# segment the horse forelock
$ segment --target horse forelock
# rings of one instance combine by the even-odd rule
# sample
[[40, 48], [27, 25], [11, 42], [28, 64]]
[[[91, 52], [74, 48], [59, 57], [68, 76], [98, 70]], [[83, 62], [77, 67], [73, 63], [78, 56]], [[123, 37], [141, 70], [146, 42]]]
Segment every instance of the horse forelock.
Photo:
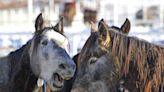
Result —
[[129, 73], [129, 66], [131, 61], [135, 61], [136, 65], [135, 68], [137, 68], [138, 73], [138, 77], [140, 81], [141, 83], [142, 81], [142, 85], [140, 85], [140, 88], [144, 88], [147, 82], [146, 80], [151, 80], [153, 81], [153, 85], [151, 85], [150, 89], [158, 90], [159, 86], [164, 84], [164, 78], [163, 80], [164, 75], [161, 74], [164, 72], [164, 52], [164, 48], [147, 42], [143, 40], [139, 40], [138, 38], [130, 37], [121, 33], [116, 32], [112, 30], [108, 30], [112, 35], [111, 34], [112, 41], [111, 46], [112, 56], [114, 57], [118, 57], [120, 64], [121, 62], [122, 68], [122, 75], [126, 75], [125, 76]]
[[69, 48], [69, 43], [67, 37], [63, 34], [61, 33], [53, 27], [46, 27], [42, 29], [34, 34], [34, 36], [32, 40], [33, 40], [31, 46], [31, 50], [30, 51], [31, 53], [35, 53], [40, 42], [44, 35], [47, 31], [53, 31], [56, 33], [54, 34], [50, 34], [48, 35], [52, 37], [55, 38], [55, 43], [57, 40], [57, 43], [63, 47], [65, 49], [69, 49], [68, 46]]

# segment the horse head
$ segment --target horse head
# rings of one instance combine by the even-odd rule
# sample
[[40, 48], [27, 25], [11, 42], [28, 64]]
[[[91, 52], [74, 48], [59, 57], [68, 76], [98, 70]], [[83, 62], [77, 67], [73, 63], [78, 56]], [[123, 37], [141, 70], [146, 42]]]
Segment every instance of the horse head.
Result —
[[107, 29], [112, 30], [126, 34], [128, 34], [128, 33], [130, 29], [130, 23], [128, 19], [125, 22], [122, 26], [121, 28], [116, 27], [114, 26], [110, 27], [105, 23], [103, 19], [99, 22], [98, 26], [98, 30], [96, 30], [95, 25], [92, 24], [91, 31], [92, 31], [90, 36], [86, 42], [79, 55], [77, 63], [78, 66], [77, 67], [78, 71], [77, 76], [73, 85], [73, 87], [72, 92], [93, 92], [91, 91], [98, 92], [107, 92], [112, 91], [116, 92], [116, 88], [119, 77], [118, 71], [117, 71], [115, 63], [111, 62], [113, 61], [113, 57], [110, 55], [111, 53], [109, 48], [112, 41], [112, 34]]
[[70, 57], [67, 52], [68, 48], [68, 40], [63, 34], [63, 26], [62, 17], [59, 22], [54, 26], [47, 27], [43, 18], [42, 14], [39, 14], [35, 22], [35, 31], [36, 29], [34, 36], [31, 41], [31, 43], [29, 47], [30, 65], [31, 68], [33, 72], [39, 79], [44, 80], [45, 80], [52, 91], [57, 91], [61, 90], [64, 84], [64, 80], [67, 80], [73, 77], [76, 67], [75, 63], [74, 62]]

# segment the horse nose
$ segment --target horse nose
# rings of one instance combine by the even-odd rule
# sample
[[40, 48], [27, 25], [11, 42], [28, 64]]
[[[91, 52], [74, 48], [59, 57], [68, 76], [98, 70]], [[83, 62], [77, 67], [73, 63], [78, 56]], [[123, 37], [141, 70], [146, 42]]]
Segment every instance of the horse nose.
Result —
[[71, 66], [75, 72], [76, 69], [76, 64], [74, 62], [74, 60]]
[[76, 70], [76, 64], [73, 64], [73, 70]]
[[70, 69], [74, 71], [74, 73], [76, 69], [76, 65], [73, 61], [73, 59], [69, 64], [67, 63], [63, 63], [59, 64], [59, 68], [65, 70], [66, 69]]
[[76, 64], [73, 65], [73, 70], [76, 70]]

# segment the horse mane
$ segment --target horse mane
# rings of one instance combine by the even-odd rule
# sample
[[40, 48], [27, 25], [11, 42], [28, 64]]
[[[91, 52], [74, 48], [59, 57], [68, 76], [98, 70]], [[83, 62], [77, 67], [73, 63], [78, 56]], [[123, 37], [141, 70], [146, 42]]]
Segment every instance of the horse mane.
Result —
[[36, 84], [37, 78], [32, 72], [32, 71], [29, 64], [29, 56], [28, 54], [29, 44], [31, 44], [31, 40], [30, 39], [27, 43], [20, 48], [14, 51], [10, 52], [7, 58], [9, 59], [10, 67], [10, 71], [9, 76], [11, 76], [10, 83], [10, 87], [12, 92], [22, 91], [25, 92], [32, 92], [32, 91], [34, 88]]
[[135, 63], [135, 67], [137, 70], [138, 74], [137, 78], [139, 79], [138, 88], [139, 86], [140, 91], [147, 90], [153, 90], [153, 92], [157, 92], [158, 91], [160, 86], [164, 87], [164, 48], [162, 47], [148, 42], [134, 37], [130, 37], [121, 33], [114, 31], [116, 30], [111, 30], [108, 28], [107, 28], [111, 35], [111, 47], [112, 55], [113, 57], [117, 57], [120, 62], [122, 70], [122, 75], [126, 77], [126, 76], [129, 72], [130, 63]]
[[[22, 55], [22, 52], [23, 54], [27, 46], [31, 41], [30, 39], [27, 43], [18, 49], [9, 53], [8, 58], [9, 56], [9, 61], [11, 61], [11, 69], [16, 68], [18, 67], [15, 67], [16, 63], [17, 65], [19, 61], [20, 62], [22, 58], [21, 59]], [[11, 73], [13, 72], [12, 70]]]

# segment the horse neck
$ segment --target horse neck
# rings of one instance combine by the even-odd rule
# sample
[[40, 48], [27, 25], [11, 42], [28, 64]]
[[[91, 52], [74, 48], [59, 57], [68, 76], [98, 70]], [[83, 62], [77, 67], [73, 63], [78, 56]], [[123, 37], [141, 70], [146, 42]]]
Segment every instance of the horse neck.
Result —
[[[25, 55], [29, 52], [25, 52], [25, 51], [27, 48], [27, 46], [29, 42], [28, 42], [20, 48], [15, 51], [11, 52], [8, 56], [10, 64], [11, 70], [11, 74], [17, 73], [20, 69], [20, 67], [22, 64], [23, 63], [28, 60], [25, 59], [28, 59], [28, 54], [27, 57]], [[11, 76], [13, 76], [12, 74]]]
[[[163, 77], [161, 74], [164, 70], [163, 66], [164, 64], [163, 59], [164, 61], [164, 48], [140, 39], [132, 37], [128, 37], [124, 35], [119, 34], [115, 34], [116, 39], [114, 41], [113, 39], [112, 48], [112, 53], [113, 57], [117, 57], [119, 62], [120, 64], [121, 62], [121, 68], [122, 75], [126, 77], [129, 73], [132, 74], [130, 71], [134, 68], [133, 75], [135, 70], [136, 73], [134, 74], [137, 74], [135, 79], [140, 81], [137, 81], [141, 83], [139, 89], [142, 90], [144, 89], [142, 88], [146, 88], [147, 81], [155, 81], [156, 85], [154, 85], [148, 88], [151, 90], [151, 89], [158, 90], [160, 83], [164, 83], [162, 82], [161, 81]], [[146, 73], [149, 71], [153, 73], [153, 74]], [[131, 64], [135, 64], [134, 65], [132, 68]], [[158, 76], [158, 78], [153, 77], [155, 76]], [[150, 67], [146, 68], [144, 68], [148, 66]], [[132, 81], [134, 81], [134, 76], [133, 79]], [[155, 71], [157, 72], [154, 72]]]
[[[25, 92], [31, 92], [33, 91], [28, 91], [31, 90], [32, 90], [34, 83], [28, 83], [31, 81], [35, 82], [36, 81], [36, 77], [33, 74], [30, 67], [29, 61], [30, 61], [28, 52], [30, 43], [32, 42], [30, 41], [27, 42], [27, 43], [17, 50], [10, 53], [8, 57], [10, 58], [10, 65], [11, 69], [10, 74], [11, 78], [10, 82], [11, 80], [11, 85], [12, 91], [14, 88], [14, 90], [23, 92], [26, 90], [24, 89], [28, 89], [29, 90]], [[30, 85], [30, 87], [28, 88], [25, 88], [28, 86]]]

